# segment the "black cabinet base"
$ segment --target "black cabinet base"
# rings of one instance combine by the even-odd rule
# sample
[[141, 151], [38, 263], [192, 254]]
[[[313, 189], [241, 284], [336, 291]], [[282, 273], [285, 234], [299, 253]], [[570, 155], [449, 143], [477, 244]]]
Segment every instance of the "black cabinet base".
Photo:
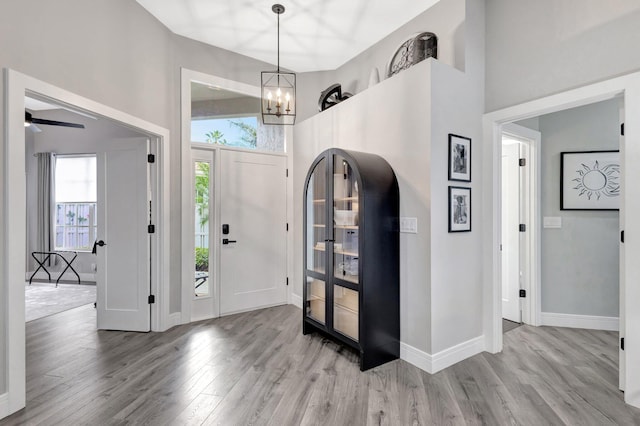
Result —
[[315, 332], [316, 333], [332, 340], [349, 348], [359, 355], [360, 360], [359, 362], [360, 370], [365, 371], [376, 367], [399, 358], [400, 346], [399, 341], [393, 341], [381, 346], [373, 348], [361, 348], [360, 344], [338, 333], [331, 333], [324, 328], [307, 319], [303, 320], [303, 335], [307, 335]]

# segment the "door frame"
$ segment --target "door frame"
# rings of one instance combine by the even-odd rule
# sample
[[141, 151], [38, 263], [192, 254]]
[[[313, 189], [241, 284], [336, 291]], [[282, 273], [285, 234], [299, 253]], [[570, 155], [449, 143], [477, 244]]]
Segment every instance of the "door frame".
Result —
[[[293, 169], [292, 156], [288, 154], [293, 137], [293, 126], [285, 126], [285, 153], [258, 151], [229, 147], [221, 147], [209, 144], [191, 142], [191, 83], [195, 82], [259, 98], [261, 94], [260, 87], [184, 68], [181, 68], [181, 212], [191, 212], [193, 208], [192, 185], [192, 160], [191, 149], [201, 149], [214, 151], [215, 180], [214, 193], [214, 202], [215, 220], [213, 234], [216, 244], [219, 240], [220, 225], [220, 202], [219, 198], [221, 177], [220, 170], [220, 149], [232, 150], [282, 156], [286, 156], [289, 177], [287, 181], [287, 202], [286, 213], [290, 231], [287, 233], [286, 254], [287, 265], [286, 269], [288, 277], [293, 277], [294, 272], [293, 257], [291, 250], [293, 246], [293, 203], [291, 199], [293, 192]], [[189, 214], [182, 214], [181, 225], [181, 281], [182, 285], [181, 298], [181, 323], [185, 324], [192, 321], [191, 317], [193, 293], [193, 276], [191, 272], [194, 262], [192, 230], [194, 229], [194, 218]], [[302, 309], [302, 298], [292, 293], [293, 286], [287, 286], [287, 303], [296, 305]], [[220, 316], [220, 286], [216, 285], [214, 317]], [[219, 250], [218, 249], [213, 266], [217, 284], [219, 282]]]
[[524, 192], [522, 182], [520, 186], [520, 196], [526, 207], [520, 214], [521, 220], [526, 226], [526, 231], [520, 245], [521, 250], [520, 261], [527, 264], [522, 287], [526, 292], [527, 296], [521, 303], [522, 312], [521, 321], [525, 324], [536, 326], [541, 325], [541, 294], [540, 290], [541, 282], [541, 223], [539, 202], [541, 195], [541, 133], [537, 131], [512, 123], [505, 123], [502, 127], [502, 135], [507, 135], [520, 141], [525, 147], [526, 152], [525, 156], [527, 163], [523, 172], [526, 179]]
[[153, 188], [158, 203], [156, 223], [157, 235], [152, 261], [153, 266], [151, 287], [159, 302], [151, 307], [151, 323], [153, 331], [163, 331], [168, 328], [169, 306], [169, 200], [170, 169], [169, 164], [169, 130], [92, 100], [11, 69], [4, 67], [5, 108], [4, 112], [3, 169], [3, 242], [0, 247], [0, 269], [2, 273], [2, 286], [6, 296], [5, 305], [2, 310], [6, 312], [6, 357], [5, 372], [7, 394], [0, 395], [0, 419], [24, 407], [26, 400], [25, 298], [23, 286], [9, 285], [23, 282], [26, 262], [26, 219], [25, 134], [24, 125], [25, 95], [34, 94], [91, 114], [106, 117], [146, 134], [159, 145], [157, 180]]
[[[484, 141], [483, 158], [483, 214], [484, 220], [483, 239], [484, 251], [483, 258], [484, 270], [483, 274], [484, 294], [483, 327], [486, 351], [493, 353], [501, 352], [503, 344], [501, 321], [500, 254], [499, 250], [500, 234], [500, 177], [499, 168], [502, 128], [507, 123], [619, 97], [624, 99], [625, 135], [624, 144], [620, 146], [622, 172], [621, 181], [622, 190], [621, 206], [625, 219], [620, 225], [620, 229], [625, 231], [625, 251], [627, 259], [640, 256], [640, 238], [633, 238], [640, 234], [640, 214], [640, 187], [632, 185], [626, 186], [624, 182], [637, 182], [640, 178], [640, 168], [625, 167], [625, 162], [640, 162], [640, 126], [637, 121], [631, 118], [640, 116], [640, 72], [636, 72], [499, 110], [485, 114], [483, 118], [483, 137]], [[632, 285], [640, 275], [640, 262], [626, 262], [621, 267], [620, 285], [625, 294], [620, 320], [627, 336], [635, 337], [626, 339], [624, 357], [637, 360], [640, 356], [640, 305], [635, 301], [640, 300], [640, 285]], [[624, 399], [626, 403], [640, 407], [640, 363], [627, 363], [624, 373], [625, 390]]]

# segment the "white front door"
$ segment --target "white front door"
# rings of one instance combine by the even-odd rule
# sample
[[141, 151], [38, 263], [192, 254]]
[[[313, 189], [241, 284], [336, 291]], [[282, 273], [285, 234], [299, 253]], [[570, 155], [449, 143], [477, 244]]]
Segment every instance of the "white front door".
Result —
[[150, 241], [148, 232], [149, 204], [147, 151], [148, 142], [146, 137], [108, 142], [106, 150], [97, 154], [97, 210], [98, 214], [96, 258], [97, 268], [96, 278], [97, 284], [97, 329], [136, 331], [150, 331], [150, 307], [148, 298], [150, 293]]
[[511, 143], [503, 143], [502, 148], [502, 314], [505, 319], [516, 322], [521, 322], [519, 292], [520, 287], [519, 236], [520, 175], [519, 166], [519, 143], [513, 142]]
[[220, 311], [221, 315], [244, 311], [286, 303], [286, 157], [282, 156], [238, 151], [220, 150], [220, 217], [222, 226], [228, 225], [228, 234], [221, 230], [218, 245], [220, 249]]

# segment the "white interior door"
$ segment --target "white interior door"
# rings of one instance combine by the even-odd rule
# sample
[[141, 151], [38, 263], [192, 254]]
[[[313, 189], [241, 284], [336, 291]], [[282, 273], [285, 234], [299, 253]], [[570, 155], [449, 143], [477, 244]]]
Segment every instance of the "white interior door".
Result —
[[520, 285], [519, 244], [519, 213], [520, 199], [519, 195], [520, 185], [519, 154], [519, 142], [503, 143], [502, 148], [502, 308], [503, 318], [517, 322], [521, 322], [519, 293]]
[[[150, 307], [148, 297], [150, 293], [150, 258], [148, 226], [149, 210], [148, 171], [147, 154], [148, 141], [144, 138], [110, 141], [105, 151], [97, 153], [97, 201], [98, 220], [96, 253], [97, 257], [97, 329], [137, 331], [150, 331]], [[101, 247], [100, 241], [105, 242]]]
[[221, 150], [220, 165], [220, 210], [221, 225], [228, 225], [228, 235], [221, 231], [218, 243], [220, 250], [220, 311], [221, 315], [286, 303], [286, 157], [282, 156], [227, 150]]

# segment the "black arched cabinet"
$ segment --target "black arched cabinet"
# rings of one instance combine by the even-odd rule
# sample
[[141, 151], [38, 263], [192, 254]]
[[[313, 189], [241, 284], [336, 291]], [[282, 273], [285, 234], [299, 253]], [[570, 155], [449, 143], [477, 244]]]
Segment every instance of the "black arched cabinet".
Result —
[[325, 151], [315, 159], [306, 178], [304, 197], [304, 238], [303, 333], [320, 332], [360, 352], [360, 370], [365, 370], [398, 358], [400, 329], [399, 306], [399, 193], [397, 179], [390, 165], [378, 155], [334, 148]]

